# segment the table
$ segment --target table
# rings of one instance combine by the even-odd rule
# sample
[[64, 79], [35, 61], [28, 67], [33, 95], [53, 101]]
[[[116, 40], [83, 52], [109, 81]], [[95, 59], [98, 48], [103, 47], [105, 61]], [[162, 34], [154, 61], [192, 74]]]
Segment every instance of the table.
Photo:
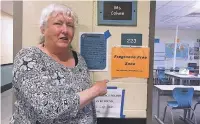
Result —
[[178, 79], [180, 79], [180, 85], [184, 84], [181, 82], [184, 80], [199, 80], [200, 83], [200, 75], [197, 76], [184, 74], [180, 74], [177, 72], [165, 72], [165, 76], [166, 74], [167, 76], [172, 78], [172, 83], [174, 86], [175, 82], [175, 78]]
[[158, 106], [157, 111], [157, 115], [154, 116], [157, 121], [161, 124], [163, 124], [165, 123], [160, 120], [160, 113], [159, 115], [160, 111], [160, 96], [162, 96], [164, 92], [168, 91], [172, 91], [174, 88], [181, 87], [185, 88], [189, 87], [193, 87], [195, 92], [200, 92], [200, 86], [191, 86], [177, 85], [154, 85], [154, 86], [156, 89], [157, 103]]

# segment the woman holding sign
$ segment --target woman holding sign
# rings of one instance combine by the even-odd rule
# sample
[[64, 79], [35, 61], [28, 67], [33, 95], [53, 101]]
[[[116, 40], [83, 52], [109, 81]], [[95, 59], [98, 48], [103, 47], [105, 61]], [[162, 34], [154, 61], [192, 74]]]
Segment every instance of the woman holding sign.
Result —
[[107, 85], [106, 87], [107, 80], [100, 81], [92, 85], [86, 63], [81, 55], [70, 49], [70, 45], [73, 40], [77, 18], [72, 10], [63, 5], [52, 4], [43, 9], [41, 16], [40, 27], [43, 37], [40, 45], [36, 47], [23, 48], [16, 56], [14, 61], [13, 76], [13, 88], [16, 96], [15, 111], [10, 123], [15, 124], [96, 124], [96, 113], [93, 98], [106, 94], [107, 90]]

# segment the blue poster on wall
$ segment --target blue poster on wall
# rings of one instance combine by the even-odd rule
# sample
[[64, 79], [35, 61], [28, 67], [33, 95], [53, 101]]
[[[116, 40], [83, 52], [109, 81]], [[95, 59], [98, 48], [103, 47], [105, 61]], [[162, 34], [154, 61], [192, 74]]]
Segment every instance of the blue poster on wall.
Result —
[[87, 64], [89, 70], [92, 71], [107, 71], [107, 39], [105, 37], [104, 33], [82, 33], [80, 36], [80, 53], [84, 58]]
[[[189, 49], [189, 45], [184, 43], [178, 43], [177, 45], [176, 54], [176, 58], [181, 59], [188, 59]], [[173, 58], [174, 56], [174, 43], [166, 43], [165, 46], [165, 50], [166, 58]]]

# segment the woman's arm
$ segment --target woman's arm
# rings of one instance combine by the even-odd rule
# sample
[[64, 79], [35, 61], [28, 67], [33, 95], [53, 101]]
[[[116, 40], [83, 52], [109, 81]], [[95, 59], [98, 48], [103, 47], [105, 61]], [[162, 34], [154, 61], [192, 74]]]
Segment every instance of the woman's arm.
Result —
[[92, 87], [83, 91], [79, 93], [78, 93], [80, 97], [80, 107], [81, 109], [91, 102], [92, 100], [98, 96], [101, 96], [106, 94], [107, 92], [107, 87], [106, 82], [107, 84], [108, 80], [104, 80], [102, 81], [96, 82]]
[[[80, 107], [81, 109], [85, 107], [88, 104], [95, 98], [99, 96], [105, 95], [107, 92], [107, 84], [108, 80], [104, 80], [100, 81], [95, 82], [95, 84], [90, 88], [83, 91], [79, 93], [78, 93], [80, 97]], [[84, 58], [80, 55], [80, 54], [76, 52], [76, 54], [79, 54], [78, 56], [80, 56], [79, 62], [80, 60], [83, 64], [85, 68], [86, 67], [88, 69], [87, 65]], [[89, 71], [87, 71], [87, 74], [90, 75]], [[92, 83], [91, 79], [90, 82], [91, 83]], [[88, 77], [90, 77], [89, 75]]]

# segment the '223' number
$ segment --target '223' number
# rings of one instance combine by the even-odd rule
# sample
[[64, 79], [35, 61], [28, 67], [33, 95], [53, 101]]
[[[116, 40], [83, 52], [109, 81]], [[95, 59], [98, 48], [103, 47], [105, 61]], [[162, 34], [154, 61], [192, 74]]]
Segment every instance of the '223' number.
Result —
[[136, 39], [127, 39], [127, 43], [136, 43]]

